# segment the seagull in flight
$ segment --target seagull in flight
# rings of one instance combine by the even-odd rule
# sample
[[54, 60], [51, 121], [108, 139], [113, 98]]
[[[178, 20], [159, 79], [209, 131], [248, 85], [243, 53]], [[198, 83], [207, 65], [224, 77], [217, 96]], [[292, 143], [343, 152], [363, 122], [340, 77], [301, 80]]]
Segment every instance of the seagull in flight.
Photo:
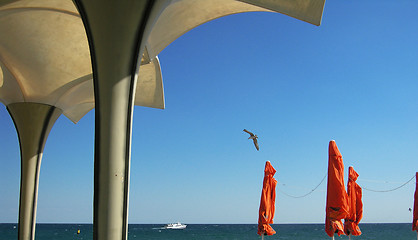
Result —
[[245, 129], [243, 131], [251, 135], [250, 136], [248, 139], [252, 139], [257, 150], [257, 151], [259, 150], [259, 146], [257, 140], [258, 136], [249, 131]]

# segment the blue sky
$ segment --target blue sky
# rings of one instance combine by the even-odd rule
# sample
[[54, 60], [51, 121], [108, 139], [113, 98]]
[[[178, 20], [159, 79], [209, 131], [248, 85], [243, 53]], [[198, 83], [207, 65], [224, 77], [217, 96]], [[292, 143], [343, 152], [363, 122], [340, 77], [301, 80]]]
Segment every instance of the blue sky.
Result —
[[[269, 160], [276, 169], [277, 190], [275, 223], [323, 223], [325, 216], [326, 180], [315, 192], [304, 198], [294, 199], [282, 194], [302, 195], [314, 188], [327, 172], [328, 142], [334, 138], [343, 156], [346, 175], [350, 164], [360, 175], [357, 183], [369, 189], [382, 190], [394, 188], [409, 180], [417, 172], [418, 140], [418, 47], [417, 16], [418, 2], [410, 0], [398, 2], [386, 0], [385, 1], [326, 1], [321, 27], [317, 27], [277, 13], [248, 13], [229, 16], [212, 21], [188, 32], [170, 45], [159, 54], [163, 75], [166, 105], [166, 110], [135, 107], [133, 124], [129, 223], [164, 223], [178, 221], [189, 223], [256, 223], [265, 161]], [[76, 125], [61, 115], [51, 132], [46, 145], [41, 169], [37, 217], [38, 222], [92, 223], [93, 177], [94, 111], [91, 111]], [[3, 105], [0, 109], [0, 222], [17, 222], [20, 173], [20, 159], [17, 135], [7, 110]], [[408, 210], [413, 204], [415, 185], [413, 181], [395, 192], [377, 193], [363, 190], [364, 215], [363, 222], [410, 222], [413, 216]], [[244, 128], [259, 134], [260, 152], [255, 150]]]

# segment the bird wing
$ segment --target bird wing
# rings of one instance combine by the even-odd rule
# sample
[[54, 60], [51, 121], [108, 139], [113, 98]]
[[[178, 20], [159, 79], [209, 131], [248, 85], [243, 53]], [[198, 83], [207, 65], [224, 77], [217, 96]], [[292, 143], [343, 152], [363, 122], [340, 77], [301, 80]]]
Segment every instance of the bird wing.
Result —
[[254, 138], [253, 141], [255, 146], [258, 152], [259, 148], [258, 142], [256, 138]]
[[244, 129], [243, 131], [251, 135], [251, 136], [255, 136], [254, 135], [253, 133], [248, 131], [249, 130]]

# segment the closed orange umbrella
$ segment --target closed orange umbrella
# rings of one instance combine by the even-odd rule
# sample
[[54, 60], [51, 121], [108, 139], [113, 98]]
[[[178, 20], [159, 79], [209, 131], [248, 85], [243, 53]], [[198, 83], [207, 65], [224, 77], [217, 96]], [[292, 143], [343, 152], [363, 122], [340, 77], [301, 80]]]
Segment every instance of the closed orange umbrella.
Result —
[[349, 170], [349, 177], [347, 186], [347, 190], [349, 207], [349, 213], [344, 223], [344, 230], [345, 234], [350, 235], [350, 234], [356, 236], [361, 235], [360, 229], [358, 225], [363, 216], [362, 192], [361, 187], [355, 182], [359, 175], [350, 165]]
[[348, 198], [347, 194], [345, 190], [344, 181], [344, 167], [343, 163], [342, 156], [336, 145], [335, 141], [330, 141], [329, 146], [328, 178], [327, 188], [326, 211], [325, 230], [327, 234], [332, 238], [336, 232], [339, 236], [344, 233], [344, 228], [341, 220], [347, 217], [349, 208], [348, 203]]
[[414, 201], [413, 214], [413, 218], [412, 229], [413, 231], [417, 231], [417, 240], [418, 238], [418, 172], [416, 172], [416, 179], [415, 177], [416, 183], [416, 188], [414, 196]]
[[258, 229], [257, 233], [262, 236], [267, 235], [272, 235], [276, 233], [272, 227], [268, 224], [273, 224], [273, 220], [275, 211], [275, 199], [276, 195], [275, 190], [277, 182], [273, 177], [276, 171], [268, 160], [265, 165], [264, 175], [263, 186], [260, 203], [258, 225]]

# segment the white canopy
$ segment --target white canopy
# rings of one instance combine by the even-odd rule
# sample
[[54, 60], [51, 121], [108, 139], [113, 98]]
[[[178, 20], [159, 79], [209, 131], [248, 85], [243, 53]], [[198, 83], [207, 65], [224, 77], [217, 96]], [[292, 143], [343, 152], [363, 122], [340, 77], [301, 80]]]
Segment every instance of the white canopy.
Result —
[[325, 0], [244, 0], [240, 1], [232, 0], [178, 0], [172, 2], [161, 14], [153, 28], [146, 44], [146, 49], [149, 58], [156, 56], [166, 47], [172, 42], [179, 37], [190, 30], [202, 24], [221, 17], [237, 13], [261, 11], [276, 11], [287, 15], [313, 24], [319, 26], [321, 21]]
[[[92, 71], [89, 47], [83, 24], [77, 10], [71, 1], [41, 0], [43, 1], [18, 1], [8, 4], [0, 5], [0, 101], [5, 105], [18, 102], [31, 102], [47, 104], [61, 109], [64, 115], [74, 122], [78, 122], [87, 112], [94, 108], [94, 97]], [[151, 62], [144, 63], [140, 68], [135, 101], [135, 105], [164, 109], [164, 103], [162, 79], [158, 58], [154, 58]]]
[[[71, 0], [23, 0], [19, 1], [7, 0], [0, 0], [0, 101], [6, 105], [18, 102], [30, 102], [41, 103], [54, 106], [61, 109], [66, 116], [74, 122], [78, 121], [89, 111], [94, 108], [94, 99], [91, 62], [88, 42], [82, 21], [76, 8]], [[141, 64], [136, 91], [135, 105], [158, 108], [164, 108], [164, 98], [161, 72], [157, 56], [163, 49], [180, 36], [193, 28], [211, 20], [227, 15], [243, 12], [256, 11], [275, 11], [318, 25], [320, 24], [324, 4], [325, 0], [244, 0], [240, 1], [232, 0], [172, 0], [160, 14], [148, 38], [144, 55], [141, 60]]]

